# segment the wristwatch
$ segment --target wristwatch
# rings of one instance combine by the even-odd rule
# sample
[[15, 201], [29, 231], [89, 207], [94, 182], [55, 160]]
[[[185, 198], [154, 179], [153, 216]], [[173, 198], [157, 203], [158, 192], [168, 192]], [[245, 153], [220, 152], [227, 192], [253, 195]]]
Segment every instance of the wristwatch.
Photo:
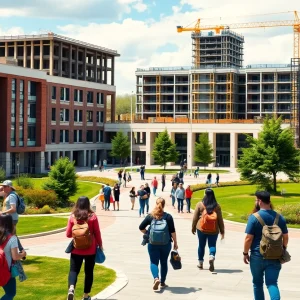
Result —
[[247, 253], [243, 252], [244, 257], [246, 255], [248, 255], [248, 251]]

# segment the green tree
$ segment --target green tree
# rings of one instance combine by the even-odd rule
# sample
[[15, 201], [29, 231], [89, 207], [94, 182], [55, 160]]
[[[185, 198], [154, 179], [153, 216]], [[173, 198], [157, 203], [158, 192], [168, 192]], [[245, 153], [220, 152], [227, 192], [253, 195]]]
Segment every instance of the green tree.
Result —
[[0, 166], [0, 182], [1, 182], [5, 181], [6, 177], [6, 172], [4, 168], [2, 167], [4, 166]]
[[252, 183], [277, 192], [276, 180], [278, 172], [283, 172], [292, 180], [296, 180], [299, 176], [300, 151], [294, 146], [294, 132], [289, 128], [284, 129], [281, 127], [282, 123], [282, 118], [274, 119], [266, 118], [264, 122], [262, 130], [259, 134], [258, 140], [248, 135], [247, 140], [250, 148], [242, 148], [242, 155], [238, 163], [238, 168], [242, 179], [248, 180]]
[[127, 135], [120, 131], [121, 132], [117, 132], [117, 133], [113, 139], [111, 140], [112, 146], [112, 150], [110, 154], [112, 157], [116, 157], [120, 159], [120, 161], [123, 159], [127, 158], [130, 154], [130, 143]]
[[197, 141], [195, 144], [195, 153], [194, 158], [196, 162], [199, 162], [205, 164], [205, 166], [215, 161], [214, 156], [212, 144], [209, 141], [208, 133], [201, 133], [199, 137], [199, 144]]
[[117, 115], [126, 114], [130, 114], [131, 112], [131, 100], [132, 102], [132, 107], [133, 113], [135, 112], [136, 102], [136, 97], [135, 95], [125, 94], [123, 95], [118, 95], [116, 98], [116, 113]]
[[165, 169], [167, 162], [176, 162], [180, 153], [176, 151], [176, 144], [172, 142], [166, 129], [163, 132], [159, 133], [157, 137], [154, 142], [153, 148], [152, 155], [156, 162], [158, 162]]
[[57, 160], [51, 168], [49, 174], [49, 178], [43, 186], [43, 189], [48, 190], [54, 190], [58, 197], [58, 201], [60, 206], [66, 206], [68, 203], [69, 197], [75, 195], [78, 189], [78, 185], [76, 179], [76, 173], [74, 165], [75, 162], [70, 162], [69, 157], [65, 157]]

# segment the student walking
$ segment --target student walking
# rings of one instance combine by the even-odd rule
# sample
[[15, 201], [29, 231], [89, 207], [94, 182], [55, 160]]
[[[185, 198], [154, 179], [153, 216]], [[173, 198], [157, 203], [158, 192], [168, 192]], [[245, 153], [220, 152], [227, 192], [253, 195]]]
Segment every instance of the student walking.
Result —
[[145, 200], [148, 199], [148, 195], [146, 191], [145, 192], [144, 187], [145, 186], [141, 185], [139, 190], [138, 190], [137, 194], [139, 197], [139, 206], [140, 204], [139, 213], [139, 217], [141, 217], [143, 215], [144, 218], [145, 210]]
[[181, 183], [179, 183], [179, 187], [176, 190], [175, 195], [178, 205], [178, 213], [183, 213], [183, 202], [185, 198], [185, 189], [183, 188], [183, 184]]
[[141, 180], [145, 180], [144, 173], [145, 175], [145, 167], [143, 164], [140, 168], [140, 172]]
[[176, 191], [176, 184], [173, 184], [171, 191], [170, 198], [171, 196], [172, 201], [172, 205], [175, 210]]
[[[250, 264], [250, 268], [252, 275], [253, 281], [254, 299], [257, 300], [265, 299], [263, 287], [264, 278], [271, 300], [280, 299], [280, 292], [278, 286], [278, 278], [280, 273], [281, 267], [280, 259], [288, 245], [289, 236], [285, 219], [279, 214], [273, 210], [269, 193], [265, 191], [259, 191], [254, 195], [256, 196], [255, 205], [255, 213], [250, 216], [247, 223], [245, 240], [244, 244], [243, 259], [245, 264]], [[272, 226], [276, 226], [276, 232], [280, 227], [279, 237], [276, 241], [277, 247], [274, 249], [276, 235], [273, 234], [274, 238], [272, 244], [263, 248], [267, 249], [263, 256], [260, 250], [260, 246], [263, 236], [263, 225]], [[249, 256], [249, 249], [251, 252], [251, 256]], [[264, 243], [266, 243], [266, 239], [264, 237]]]
[[149, 183], [145, 183], [144, 189], [146, 192], [148, 197], [146, 199], [145, 197], [145, 202], [146, 212], [148, 215], [149, 211], [149, 203], [151, 192], [150, 188], [148, 184]]
[[158, 187], [158, 182], [155, 176], [154, 179], [153, 179], [151, 184], [152, 186], [154, 196], [156, 196], [156, 192]]
[[190, 212], [191, 204], [191, 197], [192, 199], [193, 192], [190, 187], [190, 185], [188, 185], [185, 191], [185, 197], [187, 205], [187, 213], [192, 213]]
[[166, 183], [166, 176], [163, 172], [161, 179], [162, 185], [162, 191], [163, 193]]
[[[84, 269], [85, 273], [84, 290], [83, 300], [91, 300], [90, 294], [93, 282], [93, 274], [95, 263], [96, 246], [103, 250], [100, 228], [97, 217], [90, 207], [90, 202], [88, 198], [83, 196], [77, 200], [72, 214], [69, 219], [66, 234], [67, 238], [73, 238], [73, 242], [74, 248], [71, 253], [70, 258], [70, 269], [68, 281], [69, 288], [67, 300], [73, 300], [78, 276], [80, 272], [83, 261], [85, 262]], [[77, 239], [75, 227], [77, 229], [79, 224], [81, 228], [86, 228], [85, 235], [80, 234], [80, 238]]]
[[115, 203], [116, 201], [117, 207], [118, 212], [119, 210], [119, 204], [120, 192], [120, 188], [118, 184], [116, 183], [113, 188], [113, 194]]
[[212, 189], [205, 189], [205, 195], [202, 201], [197, 204], [194, 213], [192, 225], [192, 232], [193, 234], [197, 233], [199, 245], [198, 246], [198, 268], [203, 269], [204, 256], [205, 252], [206, 243], [208, 242], [209, 252], [209, 269], [212, 273], [214, 270], [214, 264], [216, 253], [216, 244], [219, 232], [221, 235], [221, 239], [224, 239], [225, 233], [224, 223], [222, 215], [221, 207], [217, 202], [214, 193]]
[[3, 289], [5, 293], [1, 299], [6, 300], [13, 300], [16, 295], [16, 278], [11, 276], [11, 267], [14, 261], [18, 261], [26, 257], [26, 253], [23, 248], [19, 253], [18, 244], [18, 240], [14, 233], [14, 227], [12, 215], [8, 214], [2, 214], [0, 217], [0, 251], [4, 252], [5, 256], [2, 256], [2, 259], [0, 267], [0, 285]]
[[[158, 290], [160, 284], [160, 289], [167, 288], [166, 279], [168, 271], [168, 257], [170, 253], [172, 246], [172, 242], [174, 242], [173, 249], [176, 250], [178, 249], [177, 239], [176, 234], [173, 217], [169, 213], [164, 212], [165, 202], [164, 198], [158, 198], [156, 201], [156, 205], [154, 209], [142, 222], [139, 227], [140, 231], [144, 234], [149, 234], [148, 252], [150, 259], [150, 267], [153, 278], [154, 279], [153, 288], [154, 291]], [[156, 231], [157, 226], [154, 226], [158, 224], [165, 229], [162, 231]], [[159, 262], [161, 268], [159, 277]]]
[[121, 170], [119, 170], [118, 174], [118, 178], [119, 186], [121, 186], [122, 182], [122, 175], [123, 171]]
[[129, 193], [129, 195], [131, 202], [132, 205], [131, 210], [135, 209], [134, 208], [135, 202], [135, 198], [138, 196], [135, 191], [135, 187], [132, 187], [132, 188]]
[[125, 170], [124, 169], [123, 180], [123, 187], [127, 188], [126, 187], [127, 177], [127, 174]]
[[212, 175], [210, 172], [207, 176], [206, 184], [210, 187], [211, 187], [212, 179]]
[[111, 194], [112, 192], [110, 187], [108, 183], [103, 189], [104, 196], [105, 206], [105, 211], [109, 211], [110, 206]]
[[219, 173], [217, 173], [216, 176], [216, 180], [215, 184], [216, 184], [218, 188], [219, 186], [219, 182], [220, 176], [219, 178]]

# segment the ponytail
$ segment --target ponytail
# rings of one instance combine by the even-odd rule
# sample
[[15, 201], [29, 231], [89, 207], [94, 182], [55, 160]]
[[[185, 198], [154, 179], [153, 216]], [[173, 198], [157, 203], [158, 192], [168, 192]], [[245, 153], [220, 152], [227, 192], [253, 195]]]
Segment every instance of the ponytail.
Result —
[[151, 214], [152, 215], [154, 219], [161, 219], [164, 213], [165, 201], [163, 198], [158, 198], [156, 201], [156, 205]]

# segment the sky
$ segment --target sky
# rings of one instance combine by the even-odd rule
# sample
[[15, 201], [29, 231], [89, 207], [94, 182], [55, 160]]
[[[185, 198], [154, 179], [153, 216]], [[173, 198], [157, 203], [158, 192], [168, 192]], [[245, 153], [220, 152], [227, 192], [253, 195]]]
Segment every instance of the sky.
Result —
[[[176, 26], [193, 26], [199, 17], [203, 25], [225, 24], [275, 20], [292, 20], [294, 16], [292, 11], [296, 10], [300, 11], [300, 0], [254, 0], [250, 1], [232, 0], [211, 0], [207, 1], [199, 0], [58, 0], [0, 0], [0, 35], [36, 34], [49, 32], [49, 31], [115, 50], [121, 55], [116, 61], [116, 80], [117, 94], [130, 93], [135, 90], [135, 72], [137, 68], [180, 66], [192, 66], [192, 44], [190, 32], [177, 33]], [[269, 64], [290, 63], [293, 51], [293, 32], [292, 27], [275, 27], [270, 29], [261, 28], [245, 29], [236, 31], [245, 36], [244, 54], [244, 65], [255, 64]]]

